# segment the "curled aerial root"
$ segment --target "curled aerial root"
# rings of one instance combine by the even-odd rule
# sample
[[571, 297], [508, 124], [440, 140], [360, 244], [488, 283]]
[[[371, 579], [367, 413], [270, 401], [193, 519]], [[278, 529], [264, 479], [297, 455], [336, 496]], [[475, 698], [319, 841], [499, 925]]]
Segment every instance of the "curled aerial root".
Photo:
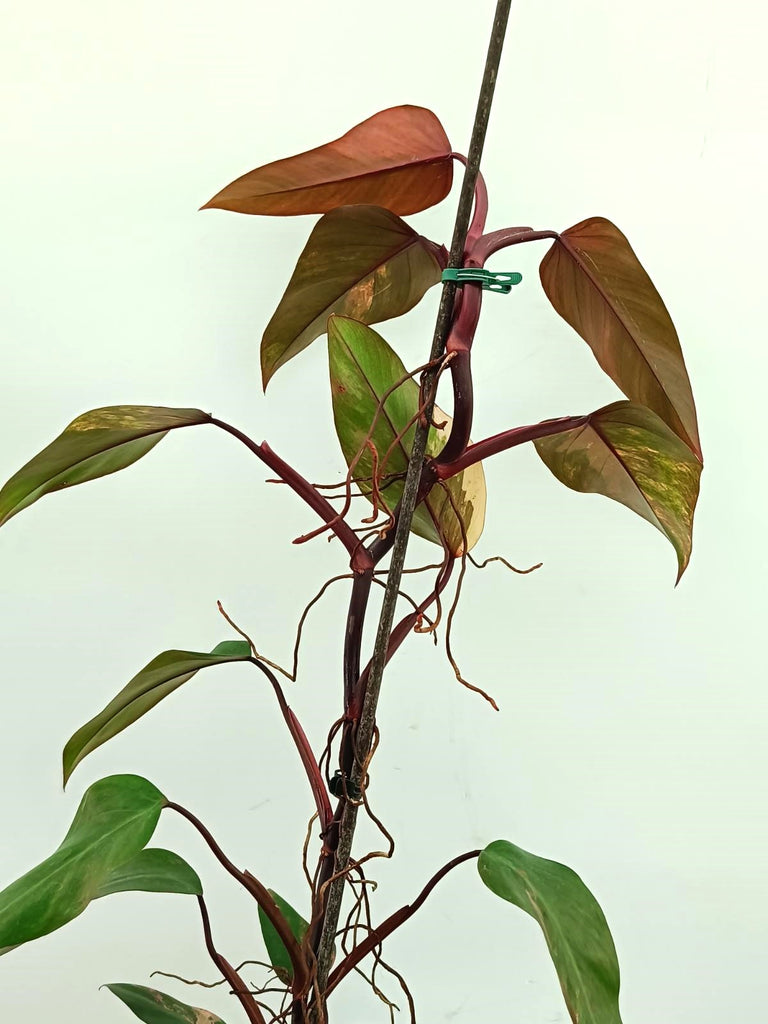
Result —
[[537, 570], [543, 566], [542, 561], [526, 569], [522, 569], [518, 568], [513, 565], [503, 557], [498, 555], [487, 558], [480, 564], [468, 552], [468, 557], [471, 563], [478, 569], [484, 569], [489, 563], [496, 562], [500, 562], [508, 568], [512, 572], [523, 575], [531, 573]]

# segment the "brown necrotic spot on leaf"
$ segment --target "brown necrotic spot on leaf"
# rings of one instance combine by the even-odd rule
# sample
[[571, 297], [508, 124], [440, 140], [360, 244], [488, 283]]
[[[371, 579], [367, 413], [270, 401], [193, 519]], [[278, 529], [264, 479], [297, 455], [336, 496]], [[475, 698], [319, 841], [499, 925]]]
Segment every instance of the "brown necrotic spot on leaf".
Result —
[[328, 317], [333, 314], [348, 316], [366, 323], [375, 323], [401, 315], [415, 306], [429, 288], [440, 280], [444, 258], [443, 249], [420, 235], [390, 211], [373, 206], [345, 206], [325, 215], [314, 228], [282, 298], [264, 333], [261, 345], [262, 376], [265, 387], [278, 368], [295, 356], [326, 331]]

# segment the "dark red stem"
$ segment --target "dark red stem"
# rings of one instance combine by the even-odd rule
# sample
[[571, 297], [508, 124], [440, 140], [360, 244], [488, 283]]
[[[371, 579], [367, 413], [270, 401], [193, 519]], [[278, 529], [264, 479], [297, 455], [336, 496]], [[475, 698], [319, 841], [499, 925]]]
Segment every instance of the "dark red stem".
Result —
[[[488, 191], [482, 173], [478, 170], [474, 188], [474, 205], [472, 219], [468, 229], [464, 247], [465, 254], [469, 253], [472, 247], [481, 236], [485, 226], [488, 210]], [[451, 156], [466, 167], [468, 160], [466, 156], [454, 151]]]
[[482, 289], [480, 285], [464, 284], [461, 290], [461, 302], [458, 314], [446, 342], [446, 353], [451, 354], [450, 369], [454, 396], [453, 411], [453, 421], [449, 438], [437, 458], [436, 462], [452, 462], [465, 450], [469, 441], [473, 419], [473, 386], [471, 368], [471, 348], [480, 315], [482, 300]]
[[559, 234], [551, 230], [536, 231], [528, 227], [513, 227], [499, 230], [483, 235], [476, 240], [469, 254], [470, 265], [482, 267], [490, 256], [500, 250], [516, 244], [546, 239], [559, 239]]
[[210, 422], [234, 436], [267, 465], [307, 503], [331, 528], [350, 554], [351, 560], [351, 568], [357, 573], [373, 567], [370, 557], [359, 539], [345, 521], [339, 520], [336, 509], [303, 477], [296, 470], [283, 460], [264, 442], [260, 445], [233, 426], [216, 418], [212, 418]]
[[233, 993], [239, 1000], [251, 1024], [266, 1024], [266, 1021], [259, 1007], [251, 995], [245, 984], [231, 964], [217, 951], [213, 943], [208, 912], [202, 895], [198, 895], [197, 898], [202, 920], [206, 948], [212, 960], [230, 986]]
[[256, 658], [250, 658], [251, 663], [260, 669], [270, 682], [274, 690], [280, 709], [304, 767], [315, 801], [316, 807], [323, 832], [327, 829], [331, 821], [333, 814], [323, 778], [307, 737], [298, 719], [286, 701], [283, 690], [274, 674], [266, 665]]
[[396, 911], [377, 927], [369, 932], [366, 936], [339, 965], [331, 974], [324, 994], [326, 998], [345, 976], [356, 967], [358, 963], [378, 946], [393, 932], [419, 910], [439, 881], [458, 865], [479, 856], [482, 850], [474, 850], [455, 858], [442, 867], [428, 882], [413, 903], [405, 906]]
[[274, 927], [285, 947], [291, 961], [293, 972], [292, 991], [298, 996], [306, 993], [309, 983], [309, 973], [298, 943], [292, 933], [285, 918], [278, 908], [268, 890], [248, 871], [241, 871], [225, 855], [209, 831], [198, 818], [183, 806], [169, 801], [164, 806], [177, 812], [192, 824], [204, 839], [216, 858], [229, 874], [233, 877], [252, 895]]
[[438, 479], [443, 480], [448, 479], [470, 466], [488, 457], [535, 439], [582, 427], [589, 422], [589, 416], [577, 416], [563, 417], [505, 431], [470, 446], [453, 462], [445, 464], [432, 463], [432, 468]]

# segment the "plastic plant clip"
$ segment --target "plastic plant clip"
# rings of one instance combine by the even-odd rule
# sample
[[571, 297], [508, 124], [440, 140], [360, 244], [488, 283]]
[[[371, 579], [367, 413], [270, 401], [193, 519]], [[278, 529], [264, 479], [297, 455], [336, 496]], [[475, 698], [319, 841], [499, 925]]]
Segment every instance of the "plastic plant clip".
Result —
[[519, 284], [522, 280], [522, 275], [517, 272], [494, 272], [479, 268], [448, 268], [443, 271], [441, 281], [452, 281], [458, 284], [481, 284], [483, 290], [493, 291], [504, 294], [511, 292], [513, 286]]

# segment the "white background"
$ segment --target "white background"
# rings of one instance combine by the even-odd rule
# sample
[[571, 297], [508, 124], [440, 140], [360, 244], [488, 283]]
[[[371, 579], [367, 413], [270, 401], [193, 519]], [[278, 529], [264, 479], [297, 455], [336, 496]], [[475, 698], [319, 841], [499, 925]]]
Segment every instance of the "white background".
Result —
[[[469, 575], [453, 641], [466, 675], [496, 695], [501, 714], [461, 688], [428, 637], [412, 637], [385, 680], [372, 800], [399, 843], [394, 863], [377, 865], [376, 920], [413, 897], [443, 861], [499, 837], [575, 867], [597, 896], [611, 925], [621, 963], [623, 1021], [701, 1024], [759, 1020], [765, 1011], [765, 487], [764, 469], [766, 96], [763, 10], [755, 3], [522, 0], [514, 5], [483, 164], [491, 195], [489, 229], [515, 224], [560, 229], [597, 214], [624, 230], [673, 313], [695, 389], [706, 461], [691, 567], [674, 590], [675, 553], [660, 534], [617, 504], [565, 490], [527, 448], [488, 464], [489, 519], [477, 553], [545, 567], [525, 578], [496, 567]], [[323, 340], [278, 373], [265, 398], [259, 389], [258, 342], [313, 222], [195, 211], [228, 181], [257, 165], [328, 141], [379, 109], [407, 101], [435, 109], [456, 149], [466, 149], [494, 4], [487, 0], [290, 3], [34, 0], [7, 10], [1, 56], [3, 109], [0, 476], [7, 478], [81, 411], [115, 403], [200, 406], [264, 439], [313, 480], [338, 480], [343, 463], [332, 430]], [[272, 658], [288, 661], [297, 615], [325, 578], [345, 569], [339, 545], [289, 543], [316, 522], [235, 440], [208, 428], [178, 432], [129, 471], [39, 502], [0, 532], [2, 677], [0, 881], [5, 884], [48, 855], [62, 838], [85, 786], [107, 773], [138, 772], [202, 816], [231, 857], [305, 909], [299, 851], [312, 802], [265, 681], [245, 666], [210, 670], [85, 762], [62, 796], [59, 755], [65, 740], [157, 652], [174, 647], [205, 651], [232, 635], [214, 606], [218, 597]], [[471, 863], [453, 873], [388, 948], [411, 982], [422, 1022], [551, 1024], [568, 1018], [536, 923], [483, 888]], [[123, 895], [100, 901], [69, 927], [0, 961], [0, 1011], [6, 1019], [63, 1024], [129, 1019], [129, 1012], [98, 985], [115, 981], [145, 983], [155, 967], [214, 981], [191, 897]], [[494, 257], [493, 268], [522, 270], [525, 283], [509, 297], [488, 296], [476, 345], [476, 439], [534, 419], [588, 411], [620, 397], [583, 342], [550, 310], [537, 281], [544, 243]], [[340, 582], [309, 621], [300, 679], [288, 696], [318, 750], [340, 706], [339, 667], [347, 584]], [[217, 941], [231, 961], [262, 954], [255, 910], [183, 822], [164, 816], [155, 839], [184, 853], [204, 877]], [[438, 297], [436, 288], [411, 315], [380, 330], [412, 366], [425, 359]], [[386, 1021], [386, 1009], [355, 980], [331, 999], [334, 1022]], [[235, 1022], [242, 1011], [225, 992], [158, 984]], [[413, 219], [421, 232], [448, 241], [458, 188], [445, 204]], [[434, 554], [420, 542], [413, 559]]]

